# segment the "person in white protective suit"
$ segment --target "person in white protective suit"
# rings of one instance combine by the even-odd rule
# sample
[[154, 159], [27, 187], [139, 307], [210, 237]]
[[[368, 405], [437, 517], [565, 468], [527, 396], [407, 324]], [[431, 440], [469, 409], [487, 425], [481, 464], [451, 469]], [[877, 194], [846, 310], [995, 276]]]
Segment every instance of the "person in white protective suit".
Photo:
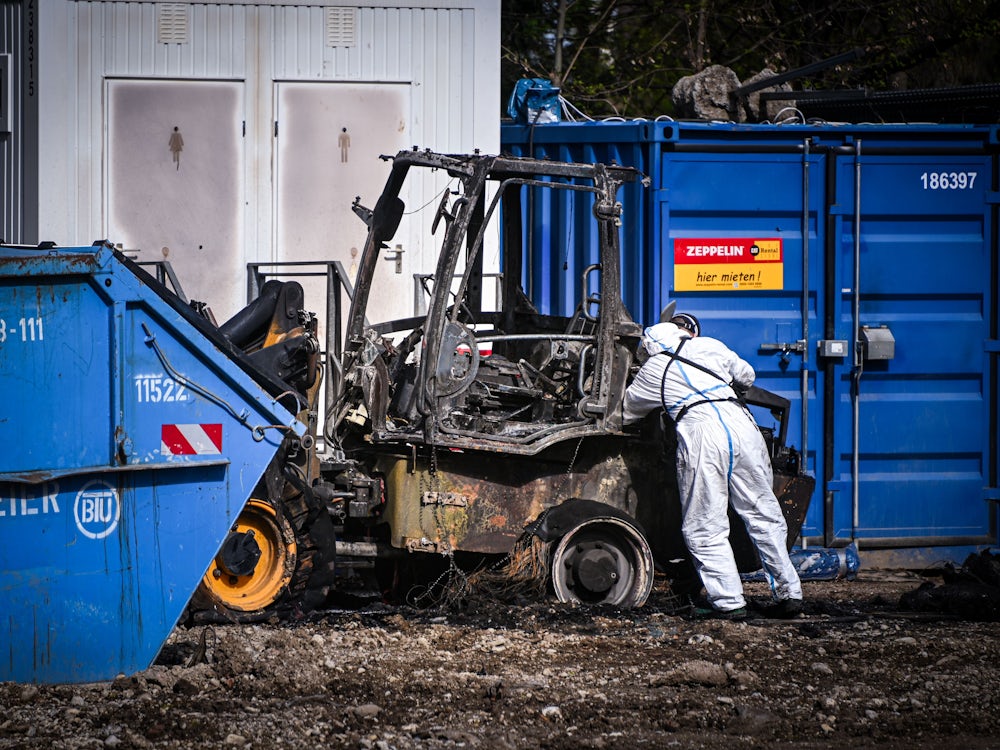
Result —
[[775, 602], [761, 609], [766, 617], [795, 618], [802, 610], [801, 583], [786, 548], [787, 526], [772, 487], [772, 468], [764, 440], [748, 409], [737, 399], [737, 389], [742, 392], [754, 384], [754, 368], [717, 339], [700, 336], [700, 325], [694, 316], [682, 313], [644, 330], [642, 344], [649, 356], [627, 389], [624, 400], [624, 423], [633, 423], [660, 407], [675, 421], [678, 445], [676, 458], [682, 517], [682, 534], [705, 589], [709, 606], [695, 609], [695, 617], [746, 618], [747, 612], [742, 584], [729, 539], [728, 504], [740, 515], [758, 552]]

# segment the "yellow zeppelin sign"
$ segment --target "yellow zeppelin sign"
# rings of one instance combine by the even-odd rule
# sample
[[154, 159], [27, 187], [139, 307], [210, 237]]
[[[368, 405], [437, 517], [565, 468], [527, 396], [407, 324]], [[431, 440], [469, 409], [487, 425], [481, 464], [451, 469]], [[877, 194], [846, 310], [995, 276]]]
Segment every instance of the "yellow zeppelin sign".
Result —
[[783, 290], [783, 248], [781, 239], [728, 239], [698, 238], [698, 239], [674, 239], [674, 288], [678, 291], [770, 290]]

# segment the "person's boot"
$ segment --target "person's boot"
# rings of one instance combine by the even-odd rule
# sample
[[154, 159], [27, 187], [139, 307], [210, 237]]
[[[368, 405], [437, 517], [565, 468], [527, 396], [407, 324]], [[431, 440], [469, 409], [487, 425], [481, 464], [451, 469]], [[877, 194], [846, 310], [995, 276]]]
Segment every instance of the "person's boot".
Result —
[[703, 606], [696, 606], [690, 615], [691, 619], [697, 620], [710, 619], [718, 619], [734, 621], [741, 621], [747, 619], [749, 615], [748, 611], [745, 607], [729, 610], [720, 610], [708, 605]]
[[794, 599], [790, 598], [781, 600], [772, 604], [758, 607], [760, 614], [764, 617], [770, 619], [793, 619], [799, 616], [803, 610], [803, 603], [801, 599]]

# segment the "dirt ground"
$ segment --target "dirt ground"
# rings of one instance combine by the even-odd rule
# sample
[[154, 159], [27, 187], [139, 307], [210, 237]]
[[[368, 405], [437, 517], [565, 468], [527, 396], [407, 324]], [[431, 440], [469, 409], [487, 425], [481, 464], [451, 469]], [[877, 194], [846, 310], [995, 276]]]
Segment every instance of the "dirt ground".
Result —
[[[632, 611], [581, 608], [549, 602], [512, 606], [470, 599], [460, 607], [411, 608], [369, 604], [358, 609], [326, 611], [295, 622], [177, 627], [151, 669], [110, 683], [60, 686], [0, 685], [0, 748], [366, 748], [805, 748], [1000, 748], [1000, 623], [899, 609], [900, 596], [922, 584], [915, 572], [862, 570], [855, 581], [805, 582], [805, 613], [798, 620], [691, 621], [675, 614], [677, 601], [660, 580], [646, 606]], [[765, 600], [764, 584], [747, 583], [750, 598]]]

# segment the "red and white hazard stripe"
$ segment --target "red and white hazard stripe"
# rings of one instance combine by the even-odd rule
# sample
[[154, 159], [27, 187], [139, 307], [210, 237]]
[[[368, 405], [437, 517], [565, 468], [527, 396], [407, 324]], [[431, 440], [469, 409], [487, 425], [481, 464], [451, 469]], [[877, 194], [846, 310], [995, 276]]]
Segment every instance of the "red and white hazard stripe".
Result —
[[222, 424], [162, 424], [161, 429], [161, 453], [165, 455], [220, 455], [222, 448]]

